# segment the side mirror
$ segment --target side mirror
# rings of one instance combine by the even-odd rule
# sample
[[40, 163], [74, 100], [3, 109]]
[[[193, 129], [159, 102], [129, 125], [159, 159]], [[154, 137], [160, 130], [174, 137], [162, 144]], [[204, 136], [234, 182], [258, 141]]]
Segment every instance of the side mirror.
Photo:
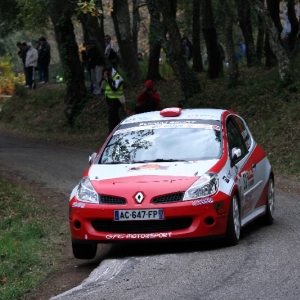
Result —
[[95, 159], [97, 155], [97, 154], [98, 153], [94, 152], [89, 156], [89, 165], [93, 164], [92, 163]]
[[232, 150], [231, 155], [231, 167], [235, 164], [242, 155], [241, 149], [239, 148], [234, 147]]

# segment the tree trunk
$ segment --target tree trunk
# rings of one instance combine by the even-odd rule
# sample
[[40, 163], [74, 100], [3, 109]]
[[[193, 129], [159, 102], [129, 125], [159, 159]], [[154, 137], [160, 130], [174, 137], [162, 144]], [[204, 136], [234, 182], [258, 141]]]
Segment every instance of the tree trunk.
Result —
[[95, 17], [91, 16], [91, 14], [87, 13], [88, 14], [81, 13], [77, 16], [81, 23], [84, 33], [85, 42], [87, 42], [92, 39], [96, 41], [100, 46], [102, 55], [104, 56], [105, 43], [104, 38], [104, 28], [99, 26], [99, 20]]
[[251, 14], [251, 8], [249, 2], [246, 0], [239, 0], [237, 1], [238, 5], [238, 9], [239, 23], [243, 34], [246, 47], [246, 51], [247, 63], [248, 67], [253, 66], [257, 61], [256, 51], [255, 49], [253, 35], [252, 27]]
[[68, 121], [69, 125], [73, 126], [76, 116], [80, 111], [81, 105], [87, 93], [86, 86], [85, 86], [83, 69], [81, 66], [78, 53], [78, 46], [75, 40], [74, 29], [71, 18], [75, 8], [59, 0], [49, 0], [50, 13], [50, 17], [54, 26], [54, 30], [57, 44], [64, 71], [64, 76], [67, 87], [67, 90], [64, 101], [66, 106], [64, 111]]
[[[280, 42], [280, 37], [282, 30], [283, 29], [280, 21], [279, 10], [279, 6], [280, 0], [267, 0], [267, 8], [270, 13], [271, 18], [273, 21], [278, 31], [278, 39]], [[269, 31], [267, 30], [265, 45], [265, 52], [266, 60], [265, 64], [267, 68], [271, 68], [277, 65], [277, 61], [276, 56], [272, 50], [270, 43]]]
[[208, 58], [208, 69], [207, 74], [209, 79], [214, 79], [219, 77], [220, 73], [223, 69], [223, 64], [218, 44], [217, 38], [217, 34], [216, 29], [214, 25], [214, 20], [212, 7], [211, 0], [202, 0], [202, 30], [204, 37], [206, 45]]
[[279, 74], [280, 78], [285, 84], [289, 84], [295, 81], [294, 80], [291, 69], [289, 59], [278, 38], [279, 34], [278, 30], [275, 26], [270, 15], [268, 10], [264, 6], [260, 0], [248, 0], [249, 2], [261, 17], [264, 23], [268, 33], [269, 38], [270, 46], [272, 50], [275, 55], [278, 62]]
[[134, 48], [132, 41], [129, 10], [127, 0], [113, 0], [113, 8], [112, 15], [114, 26], [122, 60], [122, 65], [126, 74], [130, 80], [139, 81], [141, 77], [141, 73], [137, 57], [137, 54]]
[[228, 86], [231, 87], [236, 86], [238, 80], [239, 74], [238, 62], [235, 51], [235, 44], [233, 38], [233, 17], [229, 6], [227, 0], [219, 0], [220, 4], [223, 8], [223, 10], [225, 14], [225, 34], [226, 48], [228, 56], [228, 60], [229, 64], [228, 69], [229, 69], [228, 74]]
[[295, 1], [293, 0], [288, 0], [288, 17], [291, 24], [291, 31], [289, 35], [288, 41], [288, 45], [291, 53], [294, 54], [296, 54], [297, 50], [297, 39], [299, 28], [299, 22], [296, 16], [295, 5]]
[[[180, 82], [181, 88], [186, 99], [199, 92], [202, 90], [201, 89], [199, 82], [194, 72], [188, 66], [184, 58], [181, 41], [180, 33], [175, 19], [176, 15], [174, 4], [173, 0], [162, 1], [148, 0], [146, 1], [150, 15], [154, 13], [160, 11], [162, 14], [164, 27], [160, 21], [159, 23], [157, 18], [153, 18], [153, 25], [156, 30], [157, 37], [161, 42], [163, 48], [166, 54], [168, 60], [176, 76]], [[168, 41], [166, 38], [166, 31], [169, 35]]]
[[202, 72], [204, 68], [203, 67], [202, 56], [201, 52], [200, 35], [201, 30], [200, 23], [200, 4], [201, 4], [200, 0], [193, 0], [193, 28], [192, 32], [193, 46], [193, 70], [197, 72]]
[[[257, 17], [257, 26], [258, 30], [256, 42], [256, 51], [258, 64], [261, 64], [262, 62], [263, 57], [264, 53], [264, 43], [265, 29], [264, 24], [262, 19], [258, 14]], [[264, 1], [265, 0], [260, 0], [263, 6]]]
[[140, 26], [140, 22], [139, 5], [138, 0], [133, 0], [132, 3], [132, 12], [133, 10], [132, 17], [132, 39], [133, 47], [137, 55], [138, 51], [138, 34]]
[[150, 22], [149, 29], [150, 27], [148, 38], [150, 51], [149, 49], [148, 71], [147, 74], [147, 79], [158, 80], [162, 78], [159, 72], [159, 62], [161, 47], [161, 43], [158, 37], [154, 23], [155, 24], [160, 24], [160, 15], [158, 10], [151, 9], [153, 10], [149, 11], [150, 15]]

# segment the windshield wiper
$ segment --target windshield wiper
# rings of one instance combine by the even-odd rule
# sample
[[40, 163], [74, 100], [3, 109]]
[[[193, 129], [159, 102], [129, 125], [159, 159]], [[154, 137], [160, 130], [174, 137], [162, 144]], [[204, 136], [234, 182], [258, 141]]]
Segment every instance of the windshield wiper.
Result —
[[130, 162], [133, 164], [138, 163], [142, 163], [157, 162], [181, 162], [186, 160], [172, 159], [157, 159], [153, 160], [148, 160], [134, 161], [134, 160]]

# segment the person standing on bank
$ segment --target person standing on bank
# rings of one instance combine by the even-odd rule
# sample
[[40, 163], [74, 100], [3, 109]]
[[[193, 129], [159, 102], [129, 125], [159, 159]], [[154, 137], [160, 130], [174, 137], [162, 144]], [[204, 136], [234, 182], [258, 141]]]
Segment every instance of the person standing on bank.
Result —
[[114, 69], [117, 69], [117, 50], [115, 46], [111, 40], [111, 37], [108, 35], [106, 35], [105, 38], [105, 42], [106, 46], [105, 51], [105, 55], [107, 58], [109, 62], [110, 62]]
[[116, 70], [111, 67], [105, 67], [103, 71], [103, 79], [105, 84], [104, 87], [104, 92], [106, 101], [109, 108], [108, 117], [109, 133], [111, 133], [115, 127], [120, 123], [119, 111], [120, 107], [123, 106], [124, 111], [128, 114], [128, 111], [125, 105], [125, 97], [123, 91], [124, 80], [117, 72]]
[[33, 47], [31, 42], [27, 43], [28, 50], [26, 54], [25, 66], [26, 68], [26, 75], [27, 79], [26, 80], [27, 84], [26, 87], [28, 88], [35, 89], [35, 70], [37, 66], [38, 56], [38, 51]]
[[40, 39], [39, 37], [39, 41], [41, 45], [41, 47], [40, 54], [38, 60], [39, 66], [41, 69], [42, 74], [43, 78], [43, 81], [39, 83], [48, 83], [49, 79], [49, 67], [51, 56], [50, 51], [51, 53], [51, 49], [50, 46], [47, 42], [45, 37], [41, 37]]
[[103, 72], [104, 59], [101, 57], [100, 53], [96, 47], [95, 42], [94, 40], [90, 40], [89, 45], [89, 49], [87, 52], [87, 59], [91, 72], [91, 80], [93, 84], [93, 94], [96, 95], [100, 95], [101, 93], [101, 84], [102, 80]]

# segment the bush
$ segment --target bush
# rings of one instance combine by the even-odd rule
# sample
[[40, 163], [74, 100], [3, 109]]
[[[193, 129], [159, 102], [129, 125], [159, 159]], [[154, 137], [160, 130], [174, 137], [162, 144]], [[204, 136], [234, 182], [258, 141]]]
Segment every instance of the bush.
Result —
[[13, 66], [11, 62], [11, 58], [8, 55], [4, 57], [0, 57], [0, 97], [1, 99], [1, 95], [11, 95], [14, 93], [16, 84], [22, 84], [25, 80], [24, 74], [19, 74], [16, 77], [13, 71]]

